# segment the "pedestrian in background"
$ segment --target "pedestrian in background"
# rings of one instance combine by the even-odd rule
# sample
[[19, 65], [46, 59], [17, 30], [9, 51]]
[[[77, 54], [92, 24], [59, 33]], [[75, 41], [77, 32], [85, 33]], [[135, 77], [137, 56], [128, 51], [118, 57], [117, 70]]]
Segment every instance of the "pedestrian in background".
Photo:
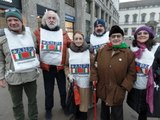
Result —
[[54, 105], [54, 92], [55, 78], [56, 78], [60, 95], [60, 101], [62, 109], [65, 111], [66, 101], [66, 79], [64, 71], [64, 65], [66, 58], [66, 51], [71, 41], [69, 37], [66, 32], [62, 32], [64, 31], [60, 28], [60, 20], [58, 14], [53, 11], [49, 10], [50, 11], [46, 11], [42, 19], [42, 23], [41, 27], [35, 30], [34, 33], [36, 36], [38, 42], [39, 48], [39, 53], [40, 59], [41, 65], [40, 63], [43, 73], [44, 82], [45, 96], [45, 108], [46, 112], [45, 116], [47, 120], [50, 120], [52, 117], [52, 109]]
[[[159, 71], [160, 61], [160, 51], [159, 44], [154, 40], [154, 36], [155, 36], [154, 32], [150, 27], [146, 26], [140, 26], [135, 32], [134, 36], [134, 40], [132, 44], [131, 49], [134, 53], [136, 58], [135, 60], [136, 62], [136, 69], [137, 77], [132, 90], [128, 93], [127, 102], [129, 106], [139, 114], [138, 119], [139, 120], [147, 120], [147, 115], [148, 107], [151, 114], [156, 112], [160, 115], [160, 111], [159, 114], [158, 111], [154, 111], [154, 106], [153, 102], [154, 98], [155, 100], [159, 98], [160, 97], [155, 98], [153, 97], [154, 95], [154, 86], [158, 88], [160, 81], [159, 83], [160, 78], [159, 75], [160, 75], [158, 71]], [[158, 102], [160, 106], [160, 101], [156, 101]], [[158, 108], [159, 110], [160, 110], [160, 108]]]
[[19, 10], [15, 8], [10, 8], [5, 11], [5, 16], [8, 28], [3, 28], [5, 29], [1, 30], [0, 37], [0, 86], [5, 88], [8, 83], [8, 88], [13, 104], [13, 108], [14, 116], [15, 120], [25, 120], [25, 115], [23, 105], [23, 90], [24, 90], [28, 99], [28, 111], [29, 119], [32, 120], [38, 120], [38, 113], [36, 96], [37, 94], [37, 87], [36, 80], [39, 74], [38, 68], [39, 64], [39, 62], [36, 55], [36, 40], [33, 38], [29, 27], [25, 27], [23, 23], [22, 16]]
[[102, 100], [101, 107], [101, 120], [123, 120], [123, 102], [125, 97], [126, 91], [130, 91], [133, 85], [133, 83], [136, 78], [135, 63], [134, 59], [135, 61], [134, 55], [128, 47], [128, 45], [123, 41], [124, 39], [124, 33], [122, 29], [119, 26], [115, 25], [114, 27], [113, 25], [109, 33], [109, 37], [110, 43], [108, 43], [101, 48], [99, 50], [95, 61], [97, 61], [97, 68], [91, 70], [91, 80], [97, 82], [97, 97], [101, 99]]
[[89, 91], [90, 76], [91, 60], [89, 48], [85, 40], [84, 39], [84, 35], [80, 32], [75, 32], [73, 38], [73, 40], [68, 49], [66, 63], [65, 68], [65, 72], [68, 77], [71, 83], [72, 82], [74, 81], [78, 86], [78, 90], [80, 94], [80, 103], [77, 107], [77, 111], [75, 115], [74, 120], [87, 120], [88, 105]]

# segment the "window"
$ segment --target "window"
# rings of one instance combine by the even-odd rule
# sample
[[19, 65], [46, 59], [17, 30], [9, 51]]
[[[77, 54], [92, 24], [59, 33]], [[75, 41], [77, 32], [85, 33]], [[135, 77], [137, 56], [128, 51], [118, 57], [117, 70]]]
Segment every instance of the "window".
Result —
[[155, 19], [155, 13], [153, 12], [151, 13], [150, 14], [150, 21], [154, 21]]
[[90, 21], [86, 20], [86, 36], [89, 36], [90, 34]]
[[137, 21], [137, 16], [139, 15], [135, 14], [133, 16], [133, 23], [136, 23]]
[[109, 23], [111, 26], [111, 16], [109, 16]]
[[69, 21], [65, 21], [65, 29], [67, 32], [70, 39], [73, 39], [74, 27], [74, 23]]
[[104, 19], [104, 12], [105, 11], [101, 10], [101, 19]]
[[141, 22], [145, 22], [146, 17], [146, 13], [142, 13], [144, 14], [141, 14]]
[[125, 15], [125, 23], [129, 23], [129, 15]]
[[99, 18], [98, 17], [98, 12], [99, 8], [96, 4], [95, 7], [95, 17]]
[[86, 0], [86, 12], [89, 13], [91, 12], [90, 8], [90, 4], [89, 0]]
[[110, 6], [109, 7], [111, 11], [112, 9], [112, 4], [110, 2]]
[[4, 15], [4, 10], [2, 9], [0, 9], [0, 28], [8, 27], [7, 26], [6, 19]]
[[136, 28], [132, 28], [132, 35], [134, 35]]
[[74, 7], [74, 0], [65, 0], [66, 1], [64, 2], [72, 7]]
[[108, 14], [106, 12], [105, 21], [108, 21]]
[[109, 0], [106, 0], [106, 5], [108, 8], [108, 4]]
[[124, 35], [128, 35], [128, 28], [124, 28]]

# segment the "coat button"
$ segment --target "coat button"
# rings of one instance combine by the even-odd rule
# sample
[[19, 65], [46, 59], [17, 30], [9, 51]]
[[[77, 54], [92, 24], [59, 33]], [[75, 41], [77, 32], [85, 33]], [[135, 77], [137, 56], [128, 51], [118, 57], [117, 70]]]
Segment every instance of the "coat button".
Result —
[[122, 58], [119, 58], [119, 61], [122, 61]]
[[108, 102], [106, 102], [106, 105], [108, 105]]

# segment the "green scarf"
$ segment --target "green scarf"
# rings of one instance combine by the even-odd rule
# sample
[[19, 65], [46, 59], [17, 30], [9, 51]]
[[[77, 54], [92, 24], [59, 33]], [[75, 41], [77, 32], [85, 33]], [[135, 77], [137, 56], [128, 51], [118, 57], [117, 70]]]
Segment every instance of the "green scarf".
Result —
[[125, 48], [123, 49], [128, 48], [130, 47], [124, 42], [123, 42], [119, 45], [112, 45], [112, 48], [115, 49], [122, 49]]

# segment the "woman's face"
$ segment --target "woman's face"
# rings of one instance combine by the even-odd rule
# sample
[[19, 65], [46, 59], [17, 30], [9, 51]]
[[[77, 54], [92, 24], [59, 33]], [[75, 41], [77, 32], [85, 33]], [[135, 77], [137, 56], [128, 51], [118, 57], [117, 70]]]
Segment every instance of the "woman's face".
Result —
[[142, 30], [138, 32], [137, 35], [137, 41], [141, 43], [145, 43], [148, 39], [149, 41], [149, 33], [147, 31], [143, 30]]
[[73, 41], [77, 47], [79, 47], [83, 45], [84, 39], [82, 35], [78, 33], [77, 32], [74, 36]]

